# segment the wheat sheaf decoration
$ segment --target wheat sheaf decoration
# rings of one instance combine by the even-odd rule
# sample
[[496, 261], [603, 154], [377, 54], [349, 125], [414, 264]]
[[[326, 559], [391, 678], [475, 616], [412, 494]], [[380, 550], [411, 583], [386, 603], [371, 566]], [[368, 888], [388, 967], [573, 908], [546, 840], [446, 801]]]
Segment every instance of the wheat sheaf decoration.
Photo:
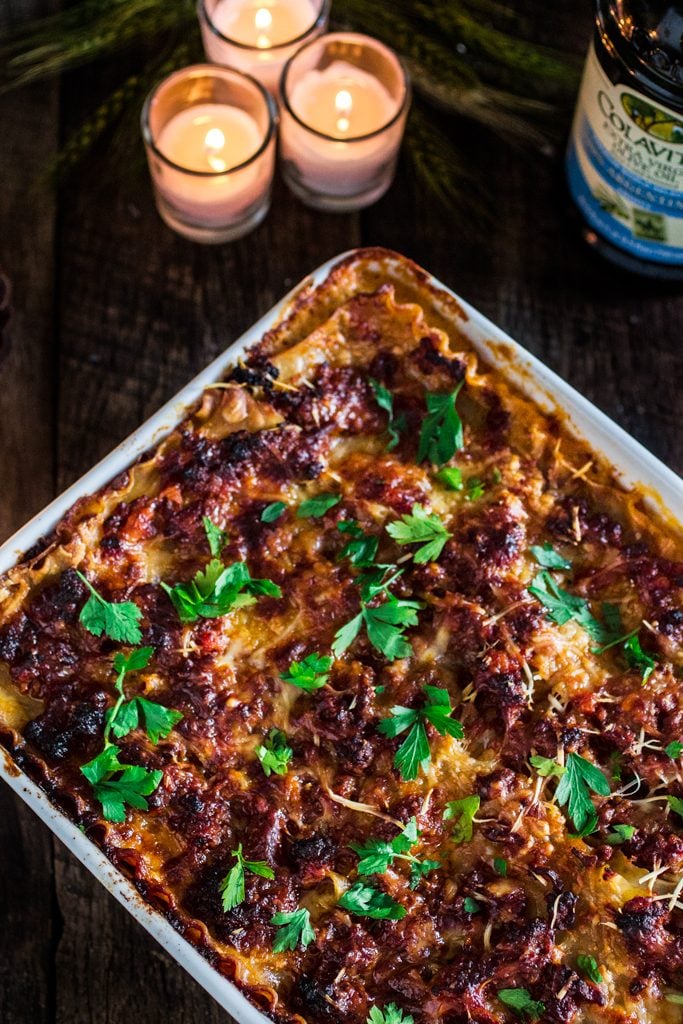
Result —
[[[407, 132], [407, 152], [419, 177], [455, 216], [471, 206], [473, 193], [482, 188], [470, 159], [452, 140], [452, 126], [455, 116], [467, 118], [516, 143], [547, 152], [555, 140], [558, 109], [567, 106], [578, 85], [579, 64], [574, 55], [529, 42], [529, 26], [534, 24], [533, 3], [527, 18], [498, 0], [333, 0], [333, 24], [374, 35], [398, 52], [412, 76], [414, 99]], [[64, 143], [54, 171], [62, 179], [105, 135], [112, 146], [125, 140], [128, 153], [144, 96], [155, 82], [178, 67], [203, 59], [194, 0], [78, 0], [63, 12], [27, 23], [0, 38], [0, 92], [89, 64], [109, 59], [108, 77], [115, 57], [134, 74], [121, 73], [120, 82]], [[534, 16], [549, 18], [548, 8], [539, 5]]]

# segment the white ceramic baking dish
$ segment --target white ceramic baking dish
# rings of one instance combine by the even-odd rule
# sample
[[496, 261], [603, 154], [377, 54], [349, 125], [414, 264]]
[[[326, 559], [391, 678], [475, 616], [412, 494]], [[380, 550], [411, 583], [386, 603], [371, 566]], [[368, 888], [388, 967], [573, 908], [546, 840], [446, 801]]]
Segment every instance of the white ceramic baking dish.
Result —
[[[459, 327], [486, 361], [502, 367], [508, 377], [545, 409], [559, 408], [567, 419], [570, 427], [616, 468], [624, 487], [640, 484], [649, 499], [683, 524], [683, 481], [576, 391], [471, 306], [433, 278], [429, 277], [436, 307], [452, 315], [454, 298], [463, 315]], [[267, 1018], [230, 982], [222, 977], [161, 915], [142, 900], [131, 882], [121, 875], [91, 841], [53, 805], [37, 786], [20, 773], [7, 754], [0, 747], [0, 776], [133, 916], [206, 991], [241, 1024], [266, 1024]], [[346, 253], [323, 265], [235, 342], [134, 433], [0, 547], [0, 574], [15, 564], [21, 554], [50, 532], [77, 499], [103, 486], [176, 425], [206, 386], [220, 378], [237, 357], [275, 323], [281, 310], [305, 283], [319, 284], [338, 261], [354, 254]]]

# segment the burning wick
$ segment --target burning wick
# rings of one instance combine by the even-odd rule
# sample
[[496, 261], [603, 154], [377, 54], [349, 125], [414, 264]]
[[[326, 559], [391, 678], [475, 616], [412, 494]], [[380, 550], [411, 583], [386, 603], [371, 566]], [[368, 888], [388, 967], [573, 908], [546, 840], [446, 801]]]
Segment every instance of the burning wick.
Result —
[[226, 170], [228, 165], [224, 159], [217, 154], [225, 148], [225, 136], [221, 129], [215, 127], [207, 131], [204, 142], [207, 151], [206, 156], [211, 169], [217, 172], [221, 172]]
[[255, 27], [259, 32], [256, 41], [256, 46], [260, 48], [266, 48], [270, 47], [270, 39], [266, 32], [271, 28], [272, 22], [272, 14], [267, 8], [260, 8], [256, 11], [255, 18]]
[[351, 94], [348, 90], [342, 89], [337, 92], [335, 99], [335, 107], [337, 115], [336, 127], [338, 132], [343, 133], [348, 131], [350, 127], [350, 121], [347, 115], [350, 115], [353, 105], [353, 99]]

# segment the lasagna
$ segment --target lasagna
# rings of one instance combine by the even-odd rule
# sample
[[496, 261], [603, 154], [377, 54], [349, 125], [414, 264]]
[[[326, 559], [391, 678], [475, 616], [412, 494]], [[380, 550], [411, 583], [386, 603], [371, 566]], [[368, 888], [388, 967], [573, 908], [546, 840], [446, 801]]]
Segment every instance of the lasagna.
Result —
[[513, 1020], [581, 1024], [671, 1024], [683, 1020], [683, 571], [681, 535], [665, 517], [659, 517], [554, 415], [546, 414], [476, 354], [462, 330], [464, 314], [409, 262], [378, 249], [342, 259], [323, 284], [302, 289], [269, 332], [214, 384], [163, 441], [100, 491], [76, 502], [51, 534], [0, 580], [0, 740], [15, 762], [209, 962], [275, 1021], [323, 1024], [512, 1024]]

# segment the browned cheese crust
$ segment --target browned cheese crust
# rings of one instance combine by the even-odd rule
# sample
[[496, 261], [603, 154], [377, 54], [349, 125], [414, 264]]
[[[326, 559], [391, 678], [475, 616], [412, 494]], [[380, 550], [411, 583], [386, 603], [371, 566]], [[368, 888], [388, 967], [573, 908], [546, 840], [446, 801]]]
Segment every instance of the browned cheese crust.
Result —
[[[321, 287], [303, 291], [272, 330], [158, 447], [95, 495], [77, 502], [42, 546], [0, 580], [0, 738], [15, 761], [213, 965], [277, 1020], [364, 1024], [371, 1008], [393, 1002], [418, 1023], [499, 1024], [519, 1017], [496, 993], [520, 987], [544, 1007], [541, 1021], [581, 1024], [681, 1021], [681, 1005], [669, 999], [683, 984], [683, 821], [666, 798], [683, 796], [681, 761], [663, 749], [683, 737], [681, 662], [683, 570], [681, 536], [643, 507], [641, 494], [624, 492], [598, 458], [479, 359], [461, 333], [458, 308], [430, 290], [417, 268], [379, 250], [343, 261]], [[85, 630], [78, 618], [88, 594], [77, 569], [110, 601], [133, 601], [141, 611], [142, 643], [155, 648], [149, 666], [126, 679], [127, 694], [142, 694], [184, 716], [166, 738], [153, 744], [141, 727], [119, 740], [122, 762], [164, 772], [147, 810], [128, 808], [124, 823], [107, 822], [80, 767], [101, 750], [106, 711], [115, 701], [113, 655], [128, 648]], [[396, 598], [421, 602], [417, 625], [405, 631], [413, 655], [389, 661], [362, 633], [333, 664], [327, 685], [308, 693], [280, 679], [292, 663], [312, 653], [329, 656], [335, 632], [359, 612], [358, 568], [339, 554], [349, 538], [336, 525], [351, 520], [380, 541], [376, 560], [404, 570], [390, 589]], [[221, 616], [183, 624], [162, 585], [189, 581], [210, 559], [203, 516], [228, 532], [223, 562], [245, 561], [253, 577], [274, 581], [283, 592]], [[619, 644], [601, 654], [579, 621], [556, 624], [528, 587], [541, 570], [529, 549], [547, 542], [573, 566], [554, 580], [600, 616], [609, 602], [657, 665], [645, 683]], [[393, 839], [414, 815], [420, 834], [415, 854], [441, 863], [411, 888], [409, 865], [397, 858], [385, 872], [360, 879], [406, 908], [401, 920], [374, 920], [338, 906], [339, 897], [358, 880], [354, 844]], [[426, 725], [432, 760], [407, 782], [393, 764], [400, 741], [377, 729], [392, 707], [422, 708], [425, 685], [447, 689], [464, 737], [445, 736]], [[451, 490], [417, 454], [427, 393], [449, 394], [464, 380], [456, 405], [464, 425], [464, 444], [450, 463], [462, 472], [463, 490]], [[554, 795], [559, 778], [539, 775], [529, 760], [540, 755], [564, 765], [572, 752], [600, 767], [612, 794], [590, 794], [597, 813], [597, 830], [580, 839]], [[385, 529], [417, 504], [439, 516], [451, 535], [437, 559], [420, 565]], [[245, 901], [224, 912], [219, 891], [240, 842], [248, 859], [269, 864], [274, 879], [247, 872]], [[274, 953], [273, 914], [306, 908], [316, 937], [304, 948]], [[273, 727], [283, 732], [293, 753], [285, 775], [266, 775], [255, 751]], [[444, 811], [449, 801], [480, 797], [470, 840], [456, 841]], [[398, 445], [388, 449], [387, 414], [377, 403], [371, 379], [386, 387], [405, 422]], [[319, 518], [297, 516], [301, 501], [321, 493], [339, 494], [341, 501]], [[595, 957], [602, 984], [577, 967], [581, 955]], [[279, 500], [287, 506], [278, 520], [263, 523], [262, 510]], [[627, 840], [611, 844], [614, 824], [630, 826]]]

